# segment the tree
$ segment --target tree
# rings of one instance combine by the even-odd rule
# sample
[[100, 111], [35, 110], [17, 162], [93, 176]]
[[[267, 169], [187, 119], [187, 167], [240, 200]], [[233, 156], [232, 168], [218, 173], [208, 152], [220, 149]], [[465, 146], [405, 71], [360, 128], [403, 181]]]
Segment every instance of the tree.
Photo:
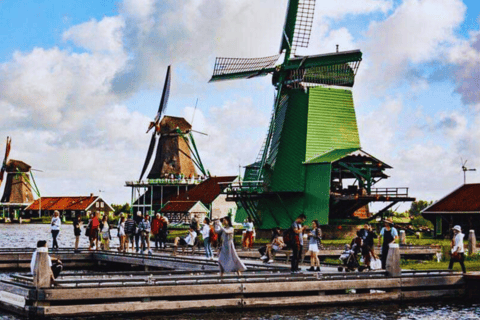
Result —
[[119, 214], [120, 212], [129, 213], [130, 211], [130, 207], [129, 203], [126, 203], [122, 205], [120, 204], [113, 204], [111, 205], [114, 210], [114, 213], [113, 213], [115, 216]]
[[421, 211], [426, 208], [432, 204], [433, 204], [433, 201], [427, 202], [429, 201], [421, 200], [417, 200], [419, 201], [414, 201], [411, 205], [409, 212], [410, 216], [412, 216], [416, 217], [421, 215]]

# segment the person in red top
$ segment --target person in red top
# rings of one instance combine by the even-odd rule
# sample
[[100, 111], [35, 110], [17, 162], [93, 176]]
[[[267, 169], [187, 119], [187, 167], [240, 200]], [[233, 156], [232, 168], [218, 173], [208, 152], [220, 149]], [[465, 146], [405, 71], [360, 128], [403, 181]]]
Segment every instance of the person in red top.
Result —
[[90, 228], [89, 238], [90, 242], [90, 246], [89, 248], [91, 251], [95, 243], [95, 246], [96, 250], [99, 250], [98, 238], [98, 234], [100, 222], [99, 217], [100, 219], [100, 212], [96, 211], [94, 216], [91, 220], [89, 228]]
[[156, 250], [158, 250], [160, 246], [159, 247], [160, 239], [160, 234], [163, 227], [163, 221], [161, 218], [161, 214], [159, 213], [157, 213], [155, 218], [152, 220], [151, 231], [154, 236], [155, 246]]

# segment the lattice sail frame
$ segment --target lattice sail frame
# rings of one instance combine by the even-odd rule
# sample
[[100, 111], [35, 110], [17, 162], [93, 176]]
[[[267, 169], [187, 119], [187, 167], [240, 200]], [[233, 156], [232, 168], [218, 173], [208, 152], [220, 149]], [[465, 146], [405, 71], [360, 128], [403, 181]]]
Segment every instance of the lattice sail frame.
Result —
[[[280, 56], [279, 54], [271, 56], [258, 58], [239, 58], [217, 57], [215, 63], [212, 81], [214, 77], [221, 76], [236, 75], [231, 78], [249, 78], [257, 76], [264, 76], [268, 74], [271, 70], [266, 70], [264, 69], [273, 69]], [[264, 70], [266, 72], [261, 72]]]
[[291, 50], [291, 54], [295, 54], [297, 47], [307, 48], [309, 43], [313, 22], [315, 10], [315, 4], [316, 0], [299, 0], [295, 26]]

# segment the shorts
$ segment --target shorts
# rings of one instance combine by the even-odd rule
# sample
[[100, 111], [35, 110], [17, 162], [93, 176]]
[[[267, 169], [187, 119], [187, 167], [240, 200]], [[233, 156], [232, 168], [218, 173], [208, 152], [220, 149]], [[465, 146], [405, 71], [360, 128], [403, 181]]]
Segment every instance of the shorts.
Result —
[[179, 244], [185, 246], [188, 245], [184, 238], [180, 238], [180, 240], [179, 242], [181, 243]]
[[282, 248], [277, 245], [272, 245], [272, 250], [277, 251], [282, 250], [280, 249]]
[[309, 244], [309, 246], [308, 250], [311, 252], [315, 252], [315, 253], [319, 251], [318, 246], [317, 244]]

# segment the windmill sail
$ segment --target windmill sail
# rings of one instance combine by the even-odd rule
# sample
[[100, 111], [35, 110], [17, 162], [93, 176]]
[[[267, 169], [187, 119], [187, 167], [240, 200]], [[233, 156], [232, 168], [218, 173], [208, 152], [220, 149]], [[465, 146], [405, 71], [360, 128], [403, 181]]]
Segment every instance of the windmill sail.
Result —
[[156, 135], [160, 130], [160, 123], [161, 115], [165, 112], [167, 105], [170, 92], [170, 86], [171, 78], [170, 74], [171, 66], [168, 66], [162, 95], [157, 113], [153, 122], [150, 123], [147, 133], [150, 129], [155, 128], [152, 135], [144, 164], [141, 173], [139, 180], [143, 180], [142, 179], [150, 163], [151, 158], [155, 149], [156, 144], [158, 140], [156, 139]]
[[5, 154], [0, 171], [0, 186], [1, 186], [4, 176], [5, 170], [6, 172], [7, 163], [11, 148], [11, 138], [7, 137]]
[[259, 76], [265, 76], [275, 70], [274, 66], [280, 56], [281, 55], [275, 55], [261, 58], [233, 58], [217, 57], [215, 63], [213, 75], [209, 82], [224, 80], [239, 79], [251, 78]]
[[290, 0], [287, 9], [287, 13], [283, 31], [282, 39], [280, 47], [280, 52], [286, 50], [292, 54], [295, 54], [296, 48], [299, 47], [308, 47], [313, 22], [315, 7], [315, 0]]

